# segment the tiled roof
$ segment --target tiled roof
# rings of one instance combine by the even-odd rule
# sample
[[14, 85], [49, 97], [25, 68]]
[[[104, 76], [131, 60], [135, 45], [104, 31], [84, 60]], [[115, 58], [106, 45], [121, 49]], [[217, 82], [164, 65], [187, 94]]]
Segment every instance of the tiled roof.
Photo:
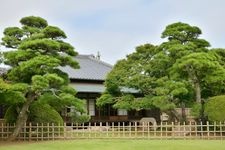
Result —
[[[79, 55], [74, 58], [78, 63], [79, 63], [80, 67], [79, 69], [74, 69], [68, 66], [64, 67], [60, 67], [60, 69], [68, 74], [70, 79], [74, 79], [93, 80], [97, 80], [104, 81], [106, 77], [107, 74], [111, 71], [113, 66], [95, 58], [93, 55]], [[0, 75], [6, 72], [7, 70], [8, 69], [3, 67], [1, 68], [0, 66]]]
[[79, 63], [80, 67], [79, 69], [74, 69], [68, 66], [62, 68], [62, 70], [68, 74], [70, 79], [75, 79], [92, 80], [100, 80], [104, 81], [106, 77], [107, 74], [111, 71], [113, 66], [95, 58], [93, 55], [79, 55], [74, 58]]

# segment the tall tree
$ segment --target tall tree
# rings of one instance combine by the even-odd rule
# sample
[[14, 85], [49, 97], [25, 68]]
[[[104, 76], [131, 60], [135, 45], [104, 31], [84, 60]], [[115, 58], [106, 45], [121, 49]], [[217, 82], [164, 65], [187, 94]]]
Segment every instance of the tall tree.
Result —
[[[183, 23], [175, 23], [167, 26], [165, 30], [162, 34], [162, 37], [168, 39], [168, 41], [161, 44], [162, 48], [167, 52], [169, 56], [174, 58], [172, 65], [170, 68], [170, 73], [171, 79], [176, 80], [180, 80], [181, 78], [189, 82], [192, 86], [194, 90], [195, 95], [195, 99], [198, 104], [202, 104], [201, 109], [201, 119], [204, 119], [203, 112], [203, 102], [204, 104], [203, 98], [208, 98], [209, 96], [213, 96], [220, 93], [224, 91], [225, 71], [223, 66], [221, 65], [223, 61], [221, 55], [218, 55], [219, 51], [217, 53], [214, 49], [210, 50], [207, 48], [211, 45], [207, 41], [199, 38], [201, 31], [198, 27], [188, 25], [188, 24]], [[219, 54], [222, 54], [221, 50]]]
[[[43, 105], [47, 109], [51, 109], [59, 111], [68, 106], [73, 106], [77, 111], [84, 112], [82, 101], [75, 97], [76, 92], [73, 88], [68, 86], [69, 80], [68, 75], [60, 70], [59, 67], [68, 65], [74, 68], [79, 68], [78, 63], [70, 56], [76, 56], [77, 54], [72, 46], [62, 40], [66, 38], [66, 34], [62, 30], [57, 27], [48, 25], [47, 21], [42, 18], [33, 16], [25, 17], [20, 20], [22, 27], [9, 27], [4, 30], [4, 36], [2, 39], [2, 45], [12, 50], [4, 53], [4, 63], [11, 67], [1, 81], [5, 83], [0, 87], [1, 101], [14, 106], [8, 109], [14, 109], [17, 115], [16, 122], [16, 127], [13, 133], [8, 140], [14, 140], [21, 130], [21, 129], [28, 119], [32, 121], [33, 118], [28, 116], [35, 116], [35, 114], [30, 114], [30, 106], [39, 107]], [[43, 104], [37, 106], [37, 102]], [[15, 98], [12, 98], [13, 94]]]
[[[183, 104], [194, 100], [199, 104], [203, 102], [201, 97], [206, 98], [224, 92], [225, 75], [224, 64], [224, 53], [223, 49], [209, 50], [210, 44], [205, 40], [199, 38], [201, 31], [198, 27], [189, 25], [189, 24], [179, 22], [168, 25], [162, 34], [162, 38], [166, 38], [168, 40], [158, 46], [154, 46], [150, 44], [147, 44], [137, 47], [135, 52], [127, 56], [126, 58], [119, 61], [117, 63], [107, 77], [105, 84], [107, 88], [105, 93], [98, 101], [98, 105], [100, 106], [107, 102], [115, 105], [113, 106], [118, 108], [123, 107], [127, 109], [140, 109], [151, 108], [152, 106], [157, 107], [164, 111], [173, 109], [175, 105], [180, 105], [184, 108]], [[123, 99], [123, 96], [128, 94], [123, 92], [123, 87], [132, 88], [137, 89], [142, 94], [143, 98], [136, 98], [132, 97]]]
[[[137, 47], [135, 52], [129, 55], [124, 59], [117, 62], [113, 69], [109, 74], [106, 80], [105, 84], [107, 88], [105, 93], [97, 100], [97, 105], [101, 106], [105, 104], [110, 103], [116, 108], [121, 108], [129, 110], [133, 109], [138, 110], [153, 108], [159, 108], [161, 111], [171, 113], [175, 115], [173, 110], [175, 107], [175, 103], [183, 96], [187, 95], [188, 91], [186, 88], [185, 82], [177, 81], [170, 81], [167, 70], [170, 63], [170, 59], [158, 46], [154, 46], [150, 44], [145, 44]], [[139, 92], [139, 96], [135, 98], [135, 97], [130, 95], [134, 88]], [[129, 88], [129, 90], [124, 90], [124, 88]]]

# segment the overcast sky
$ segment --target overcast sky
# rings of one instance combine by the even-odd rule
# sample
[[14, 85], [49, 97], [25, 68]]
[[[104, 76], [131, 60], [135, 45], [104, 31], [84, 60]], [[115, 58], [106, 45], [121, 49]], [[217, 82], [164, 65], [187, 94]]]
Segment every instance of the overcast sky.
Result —
[[[69, 41], [76, 49], [81, 54], [92, 54], [96, 55], [98, 50], [101, 55], [101, 59], [113, 65], [118, 60], [133, 52], [138, 45], [148, 43], [159, 44], [163, 41], [160, 37], [166, 25], [179, 21], [200, 27], [203, 33], [201, 37], [205, 39], [211, 43], [212, 47], [216, 47], [225, 48], [225, 0], [0, 0], [0, 37], [2, 37], [2, 33], [5, 27], [12, 26], [19, 26], [19, 21], [22, 17], [31, 15], [38, 16], [46, 19], [50, 25], [54, 25], [59, 27], [66, 32]], [[1, 51], [5, 48], [1, 47]]]

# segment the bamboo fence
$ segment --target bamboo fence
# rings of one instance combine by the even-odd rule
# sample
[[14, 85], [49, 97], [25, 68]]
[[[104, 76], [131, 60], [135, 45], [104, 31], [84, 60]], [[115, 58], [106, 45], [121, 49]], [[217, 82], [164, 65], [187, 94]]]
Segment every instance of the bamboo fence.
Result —
[[[206, 139], [210, 140], [218, 139], [222, 140], [225, 139], [225, 123], [219, 122], [215, 122], [211, 123], [207, 122], [206, 124], [193, 122], [187, 123], [173, 123], [162, 122], [158, 124], [152, 124], [148, 122], [142, 122], [144, 123], [136, 122], [123, 122], [119, 123], [109, 122], [100, 122], [98, 123], [70, 124], [70, 125], [65, 124], [42, 123], [38, 124], [34, 124], [30, 123], [25, 125], [24, 126], [21, 131], [16, 140], [31, 141], [58, 140], [79, 139], [141, 139], [196, 139]], [[15, 125], [11, 125], [2, 123], [0, 125], [0, 140], [6, 140], [10, 135], [15, 127]]]

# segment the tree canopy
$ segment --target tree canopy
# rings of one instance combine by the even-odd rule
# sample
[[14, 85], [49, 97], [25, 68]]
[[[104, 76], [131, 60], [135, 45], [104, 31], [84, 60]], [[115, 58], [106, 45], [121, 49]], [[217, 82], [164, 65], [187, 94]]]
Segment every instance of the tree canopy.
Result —
[[[48, 25], [47, 21], [43, 18], [32, 16], [21, 18], [20, 22], [23, 27], [9, 27], [4, 30], [4, 36], [2, 39], [2, 45], [10, 49], [11, 50], [3, 53], [4, 61], [5, 64], [10, 66], [10, 68], [0, 81], [0, 97], [1, 95], [0, 103], [8, 104], [8, 108], [6, 120], [7, 119], [16, 121], [16, 128], [11, 138], [13, 139], [19, 132], [21, 128], [27, 120], [34, 122], [44, 122], [50, 119], [48, 115], [57, 116], [54, 118], [61, 118], [59, 114], [62, 111], [68, 106], [73, 106], [76, 111], [82, 113], [84, 112], [83, 101], [75, 97], [76, 91], [68, 85], [69, 81], [68, 75], [60, 70], [59, 67], [68, 65], [74, 68], [79, 68], [79, 64], [71, 57], [77, 55], [77, 52], [75, 52], [73, 46], [62, 40], [66, 38], [66, 34], [58, 27]], [[53, 119], [51, 120], [58, 123], [62, 119]], [[37, 110], [41, 109], [42, 114]], [[46, 113], [42, 112], [46, 110]]]
[[221, 96], [216, 96], [209, 98], [209, 99], [206, 104], [205, 111], [208, 117], [209, 121], [219, 121], [224, 122], [225, 120], [225, 114], [224, 116], [225, 112], [225, 96], [223, 95], [219, 95]]
[[[224, 62], [224, 49], [210, 49], [210, 44], [206, 40], [199, 38], [201, 31], [198, 27], [189, 25], [189, 24], [179, 22], [168, 25], [162, 33], [161, 37], [167, 40], [159, 45], [146, 44], [138, 46], [132, 54], [127, 55], [127, 57], [117, 62], [112, 71], [108, 75], [105, 83], [106, 87], [105, 93], [97, 100], [97, 105], [102, 106], [108, 103], [113, 104], [114, 108], [134, 109], [138, 110], [155, 107], [160, 108], [161, 111], [169, 111], [182, 104], [193, 104], [194, 102], [203, 103], [203, 99], [220, 94], [224, 92], [225, 75]], [[139, 96], [132, 96], [132, 93], [122, 91], [124, 87], [139, 90]]]

